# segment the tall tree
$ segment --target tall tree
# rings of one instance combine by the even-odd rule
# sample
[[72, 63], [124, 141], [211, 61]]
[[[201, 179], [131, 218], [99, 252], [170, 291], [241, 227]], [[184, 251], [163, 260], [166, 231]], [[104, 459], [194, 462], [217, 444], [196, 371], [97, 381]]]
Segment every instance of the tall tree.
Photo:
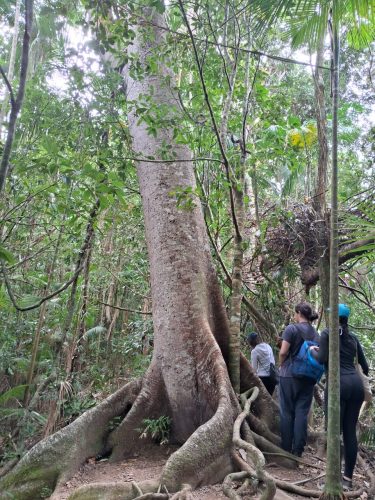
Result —
[[[29, 496], [36, 495], [42, 486], [51, 488], [68, 477], [85, 458], [101, 452], [110, 454], [113, 461], [133, 452], [139, 439], [137, 430], [143, 419], [168, 415], [171, 419], [171, 440], [182, 445], [169, 459], [163, 470], [161, 481], [169, 491], [181, 490], [186, 482], [191, 487], [220, 480], [236, 466], [231, 454], [233, 426], [240, 409], [229, 379], [226, 363], [228, 358], [229, 324], [224, 303], [211, 256], [201, 207], [195, 201], [181, 209], [173, 193], [183, 190], [188, 198], [196, 188], [192, 157], [188, 147], [174, 140], [181, 113], [174, 89], [175, 77], [171, 69], [170, 56], [166, 42], [165, 17], [154, 8], [143, 7], [142, 23], [132, 27], [136, 35], [128, 51], [129, 61], [124, 70], [128, 107], [128, 120], [141, 191], [150, 264], [154, 334], [154, 350], [151, 364], [142, 380], [130, 383], [96, 408], [88, 412], [68, 427], [41, 442], [31, 450], [4, 480], [2, 488], [14, 493], [24, 490]], [[276, 405], [252, 371], [248, 362], [241, 358], [241, 390], [258, 385], [259, 391], [251, 421], [256, 433], [250, 439], [269, 450], [280, 452], [269, 440], [279, 441], [273, 432], [277, 424]], [[116, 429], [108, 433], [109, 421], [119, 415], [125, 416]], [[253, 473], [263, 479], [262, 469]], [[156, 492], [159, 480], [151, 485]], [[158, 116], [157, 127], [151, 118]], [[166, 156], [166, 144], [172, 146]], [[71, 456], [73, 442], [75, 453]], [[101, 495], [98, 489], [93, 495]]]
[[[12, 38], [11, 50], [10, 51], [8, 68], [7, 75], [7, 79], [11, 86], [13, 81], [13, 80], [16, 57], [18, 38], [21, 0], [17, 0], [15, 8], [14, 25], [14, 30]], [[4, 119], [5, 118], [8, 107], [9, 90], [6, 86], [5, 93], [3, 103], [2, 102], [0, 113], [0, 139], [2, 136], [2, 131]]]
[[29, 53], [31, 38], [31, 33], [33, 18], [33, 0], [25, 0], [25, 26], [23, 40], [19, 82], [18, 90], [16, 95], [14, 94], [12, 86], [5, 74], [4, 70], [0, 66], [0, 71], [4, 80], [10, 96], [11, 108], [8, 129], [3, 152], [0, 164], [0, 197], [4, 189], [9, 166], [9, 162], [11, 154], [17, 119], [21, 109], [24, 98], [29, 60]]

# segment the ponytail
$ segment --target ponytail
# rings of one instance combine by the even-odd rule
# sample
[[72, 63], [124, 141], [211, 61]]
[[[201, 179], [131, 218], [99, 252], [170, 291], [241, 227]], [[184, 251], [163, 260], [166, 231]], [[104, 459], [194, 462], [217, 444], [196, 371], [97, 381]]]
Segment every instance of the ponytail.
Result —
[[346, 337], [350, 336], [349, 335], [348, 322], [348, 317], [344, 316], [339, 316], [340, 331], [341, 331], [343, 336]]
[[339, 316], [339, 322], [340, 326], [339, 330], [340, 332], [340, 337], [345, 344], [354, 346], [352, 347], [356, 349], [357, 349], [357, 342], [355, 338], [351, 335], [350, 334], [348, 326], [348, 317], [346, 316]]
[[300, 314], [310, 322], [314, 321], [314, 320], [318, 319], [319, 315], [315, 312], [313, 311], [311, 306], [309, 303], [305, 302], [301, 302], [295, 306], [295, 312]]

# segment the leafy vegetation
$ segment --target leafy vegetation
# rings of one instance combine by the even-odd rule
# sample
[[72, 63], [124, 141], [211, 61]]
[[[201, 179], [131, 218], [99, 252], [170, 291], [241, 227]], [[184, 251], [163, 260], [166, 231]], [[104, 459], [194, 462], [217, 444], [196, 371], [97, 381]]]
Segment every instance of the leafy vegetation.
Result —
[[[312, 20], [309, 25], [289, 16], [291, 2], [252, 2], [245, 6], [236, 0], [227, 12], [219, 2], [194, 2], [188, 15], [196, 44], [198, 63], [193, 54], [187, 28], [177, 2], [169, 2], [165, 11], [169, 28], [161, 54], [148, 56], [148, 72], [156, 74], [160, 64], [167, 64], [179, 78], [172, 84], [183, 113], [180, 121], [170, 119], [167, 108], [156, 107], [147, 91], [137, 103], [129, 102], [121, 71], [128, 62], [139, 77], [143, 69], [134, 56], [125, 55], [134, 38], [131, 21], [141, 16], [136, 2], [107, 2], [35, 1], [25, 95], [17, 121], [5, 187], [0, 199], [0, 422], [0, 458], [3, 463], [21, 455], [37, 441], [70, 423], [124, 383], [146, 372], [153, 350], [152, 297], [141, 197], [128, 127], [128, 113], [133, 110], [152, 138], [169, 126], [176, 144], [189, 146], [194, 160], [197, 189], [179, 186], [169, 195], [181, 210], [191, 211], [202, 205], [214, 260], [229, 314], [235, 241], [231, 202], [232, 191], [242, 192], [245, 217], [242, 237], [244, 302], [241, 311], [241, 334], [256, 328], [263, 338], [275, 346], [278, 334], [289, 321], [294, 302], [306, 297], [323, 313], [318, 269], [319, 249], [316, 244], [319, 219], [313, 205], [316, 193], [319, 140], [312, 73], [316, 42], [321, 29], [313, 2], [304, 2]], [[373, 55], [374, 31], [373, 18], [366, 23], [351, 10], [341, 13], [343, 34], [338, 115], [339, 290], [341, 299], [352, 307], [351, 326], [361, 341], [370, 364], [374, 368], [375, 294], [374, 265], [375, 249], [375, 115]], [[8, 69], [14, 30], [16, 1], [0, 2], [0, 67]], [[161, 443], [167, 442], [172, 421], [166, 415], [144, 421], [142, 433]], [[324, 47], [323, 78], [328, 131], [333, 130], [330, 106], [329, 46]], [[0, 130], [0, 155], [4, 152], [10, 118], [10, 98], [3, 100], [7, 112]], [[176, 155], [170, 144], [164, 142], [152, 162], [173, 161]], [[12, 88], [18, 90], [23, 38], [19, 35]], [[361, 439], [368, 446], [374, 446], [374, 428], [370, 426]], [[143, 1], [164, 12], [162, 1]], [[281, 24], [275, 21], [284, 12], [287, 16]], [[25, 29], [21, 7], [20, 33]], [[0, 99], [6, 96], [3, 78]], [[327, 187], [328, 220], [331, 202]], [[230, 169], [224, 169], [223, 150]], [[273, 28], [265, 32], [266, 18]], [[244, 121], [243, 104], [249, 99]], [[342, 2], [353, 7], [363, 2]], [[223, 135], [215, 133], [215, 122]]]

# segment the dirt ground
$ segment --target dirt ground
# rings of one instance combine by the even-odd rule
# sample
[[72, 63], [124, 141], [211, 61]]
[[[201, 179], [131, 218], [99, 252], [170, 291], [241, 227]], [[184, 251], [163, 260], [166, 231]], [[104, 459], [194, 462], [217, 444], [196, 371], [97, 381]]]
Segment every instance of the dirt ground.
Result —
[[[171, 446], [148, 445], [143, 447], [137, 455], [118, 463], [109, 463], [107, 459], [96, 460], [95, 458], [89, 459], [73, 477], [55, 493], [54, 498], [61, 500], [66, 500], [73, 491], [82, 485], [97, 482], [136, 482], [148, 479], [158, 478], [166, 461], [176, 448]], [[303, 458], [307, 462], [313, 466], [300, 464], [296, 470], [285, 469], [271, 463], [266, 464], [267, 470], [276, 478], [292, 483], [307, 481], [302, 485], [308, 489], [321, 489], [324, 482], [324, 477], [319, 477], [324, 473], [325, 463], [316, 457], [316, 450], [308, 446]], [[193, 500], [219, 500], [227, 498], [222, 491], [221, 484], [199, 488], [193, 492]], [[368, 480], [363, 469], [357, 466], [354, 478], [354, 487], [366, 486]], [[280, 492], [279, 500], [290, 498], [296, 499], [309, 498], [287, 493], [283, 496]], [[375, 473], [375, 457], [368, 457], [366, 466], [371, 468]], [[244, 491], [242, 498], [258, 498], [249, 491]], [[362, 500], [368, 499], [367, 495], [363, 494]]]

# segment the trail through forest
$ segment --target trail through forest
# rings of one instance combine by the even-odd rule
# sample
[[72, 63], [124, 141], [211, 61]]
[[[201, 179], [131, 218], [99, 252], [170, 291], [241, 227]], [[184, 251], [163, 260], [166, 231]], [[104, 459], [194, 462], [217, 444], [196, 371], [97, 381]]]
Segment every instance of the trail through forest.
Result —
[[[106, 459], [100, 459], [90, 458], [70, 480], [59, 488], [51, 498], [51, 500], [68, 500], [69, 497], [78, 487], [93, 483], [117, 483], [138, 482], [148, 479], [156, 479], [160, 476], [163, 467], [170, 455], [176, 450], [175, 446], [167, 445], [163, 446], [153, 445], [144, 445], [134, 456], [117, 463], [111, 463]], [[325, 462], [317, 458], [315, 448], [309, 445], [302, 459], [313, 466], [300, 465], [294, 470], [286, 469], [271, 462], [265, 467], [274, 477], [291, 483], [298, 483], [305, 488], [315, 490], [321, 489], [324, 481], [323, 475], [325, 467]], [[223, 493], [221, 484], [200, 487], [192, 493], [192, 500], [219, 500], [228, 498]], [[364, 468], [358, 465], [354, 477], [354, 489], [364, 486], [368, 479]], [[289, 498], [301, 499], [305, 497], [277, 490], [276, 500], [285, 500]], [[243, 499], [258, 498], [249, 486], [242, 494]], [[365, 462], [370, 468], [375, 459], [375, 452], [372, 456], [367, 455]], [[369, 498], [366, 493], [362, 493], [361, 500]]]

